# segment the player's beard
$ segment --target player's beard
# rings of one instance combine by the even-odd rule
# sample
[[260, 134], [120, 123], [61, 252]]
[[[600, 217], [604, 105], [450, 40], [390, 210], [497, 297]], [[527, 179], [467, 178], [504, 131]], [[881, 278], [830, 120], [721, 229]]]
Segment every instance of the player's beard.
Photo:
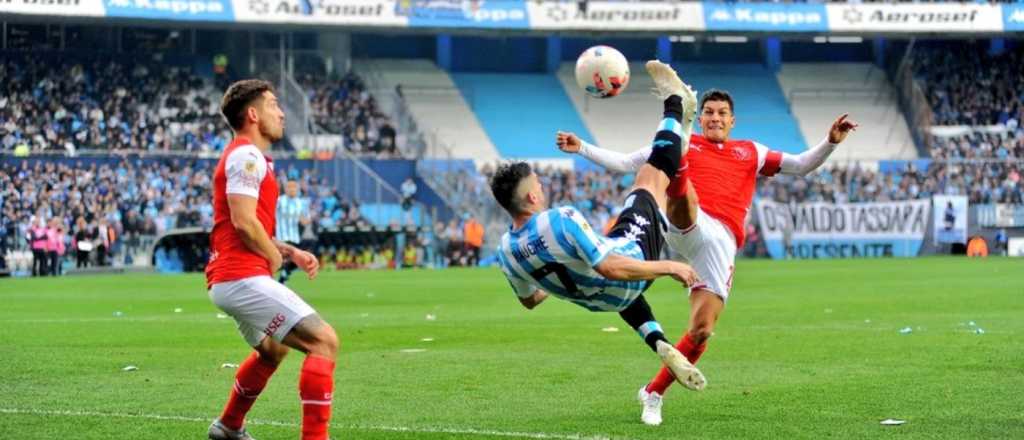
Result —
[[272, 127], [268, 127], [268, 124], [260, 123], [259, 126], [259, 130], [262, 136], [269, 140], [273, 143], [279, 141], [283, 136], [283, 124], [280, 125], [275, 133]]

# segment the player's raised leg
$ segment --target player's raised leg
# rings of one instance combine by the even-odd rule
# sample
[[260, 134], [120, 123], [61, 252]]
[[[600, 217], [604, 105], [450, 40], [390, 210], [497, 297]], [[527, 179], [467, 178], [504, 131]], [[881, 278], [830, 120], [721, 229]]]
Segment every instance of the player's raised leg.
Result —
[[339, 342], [335, 330], [316, 314], [305, 317], [283, 339], [283, 343], [307, 354], [300, 371], [299, 389], [302, 406], [302, 440], [326, 440], [332, 405], [334, 383], [333, 376]]
[[[627, 201], [627, 211], [622, 212], [625, 218], [639, 197], [638, 192], [644, 191], [654, 197], [657, 207], [652, 207], [662, 212], [666, 205], [665, 191], [671, 180], [676, 174], [681, 157], [685, 152], [696, 107], [695, 93], [682, 81], [671, 67], [658, 61], [649, 61], [646, 66], [656, 85], [656, 95], [663, 100], [663, 117], [653, 140], [651, 153], [646, 163], [638, 171], [633, 190]], [[706, 383], [705, 377], [683, 355], [664, 339], [661, 330], [644, 298], [641, 297], [619, 315], [630, 324], [661, 357], [666, 367], [672, 371], [679, 382], [688, 388], [695, 390], [703, 389]]]
[[637, 172], [634, 189], [645, 189], [655, 196], [659, 206], [663, 211], [666, 206], [666, 189], [678, 171], [680, 160], [685, 154], [688, 143], [688, 138], [696, 107], [696, 98], [694, 92], [683, 82], [669, 65], [653, 60], [645, 65], [656, 85], [655, 93], [664, 103], [663, 116], [653, 141], [651, 153], [646, 163]]
[[[664, 64], [664, 68], [658, 68], [656, 72], [651, 72], [651, 76], [655, 79], [658, 96], [661, 97], [667, 94], [677, 93], [683, 100], [684, 114], [681, 121], [685, 131], [682, 151], [676, 172], [672, 176], [671, 182], [666, 191], [668, 198], [665, 210], [669, 220], [675, 227], [685, 231], [696, 224], [699, 207], [697, 195], [687, 175], [689, 167], [686, 158], [692, 124], [696, 116], [697, 106], [697, 98], [695, 92], [681, 81], [671, 67]], [[651, 67], [649, 62], [648, 68], [649, 72]]]

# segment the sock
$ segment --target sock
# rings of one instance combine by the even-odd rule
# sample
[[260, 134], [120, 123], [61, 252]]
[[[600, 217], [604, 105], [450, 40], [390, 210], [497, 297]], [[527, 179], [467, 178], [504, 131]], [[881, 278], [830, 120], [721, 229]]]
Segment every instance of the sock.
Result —
[[682, 122], [682, 97], [675, 95], [671, 95], [663, 101], [664, 107], [663, 114], [665, 118], [672, 118], [678, 122]]
[[[675, 347], [693, 364], [696, 364], [706, 348], [706, 343], [695, 345], [687, 333]], [[665, 392], [674, 381], [674, 377], [667, 368], [662, 367], [654, 379], [650, 382], [646, 388], [646, 392], [655, 392], [663, 396]]]
[[300, 374], [299, 386], [303, 417], [302, 422], [302, 440], [326, 440], [331, 412], [331, 405], [333, 394], [333, 373], [336, 363], [332, 360], [314, 355], [308, 355], [303, 363]]
[[691, 184], [688, 178], [688, 163], [684, 155], [680, 160], [680, 165], [675, 176], [671, 181], [666, 191], [668, 198], [683, 198], [687, 196], [687, 189]]
[[664, 117], [659, 125], [653, 144], [653, 148], [646, 162], [665, 173], [671, 180], [675, 177], [680, 164], [682, 153], [682, 147], [684, 128], [681, 122], [682, 108], [680, 97], [674, 95], [664, 100]]
[[271, 364], [260, 358], [258, 353], [254, 351], [242, 362], [236, 374], [236, 380], [220, 419], [221, 423], [226, 427], [236, 431], [242, 428], [245, 416], [257, 398], [276, 369], [276, 365]]
[[648, 321], [641, 325], [636, 329], [641, 338], [649, 345], [651, 349], [657, 352], [656, 342], [660, 340], [668, 342], [659, 323], [652, 320], [653, 321]]

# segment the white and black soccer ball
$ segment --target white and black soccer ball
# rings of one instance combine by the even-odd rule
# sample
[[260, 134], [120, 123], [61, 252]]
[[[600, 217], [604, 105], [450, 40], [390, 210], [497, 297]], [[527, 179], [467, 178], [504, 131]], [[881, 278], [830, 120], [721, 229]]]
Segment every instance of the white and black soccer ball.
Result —
[[608, 98], [616, 96], [625, 90], [628, 84], [630, 72], [628, 62], [621, 52], [609, 46], [599, 45], [587, 49], [579, 56], [575, 68], [575, 75], [578, 86], [591, 96], [595, 98]]

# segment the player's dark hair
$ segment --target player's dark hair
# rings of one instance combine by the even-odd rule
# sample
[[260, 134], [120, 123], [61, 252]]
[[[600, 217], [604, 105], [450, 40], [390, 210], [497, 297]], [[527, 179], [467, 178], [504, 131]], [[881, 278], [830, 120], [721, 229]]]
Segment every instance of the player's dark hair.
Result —
[[734, 106], [732, 97], [727, 91], [719, 89], [712, 88], [703, 93], [700, 100], [700, 112], [703, 112], [704, 104], [708, 101], [724, 101], [728, 103], [730, 112], [734, 114]]
[[244, 124], [246, 109], [254, 103], [262, 99], [263, 93], [269, 91], [273, 92], [273, 85], [267, 81], [259, 79], [247, 79], [238, 81], [230, 85], [222, 98], [221, 109], [221, 113], [229, 125], [235, 130], [241, 129]]
[[520, 182], [532, 174], [532, 170], [529, 164], [525, 162], [511, 162], [499, 166], [491, 179], [490, 185], [493, 195], [499, 204], [512, 215], [520, 212], [515, 199], [516, 191]]

